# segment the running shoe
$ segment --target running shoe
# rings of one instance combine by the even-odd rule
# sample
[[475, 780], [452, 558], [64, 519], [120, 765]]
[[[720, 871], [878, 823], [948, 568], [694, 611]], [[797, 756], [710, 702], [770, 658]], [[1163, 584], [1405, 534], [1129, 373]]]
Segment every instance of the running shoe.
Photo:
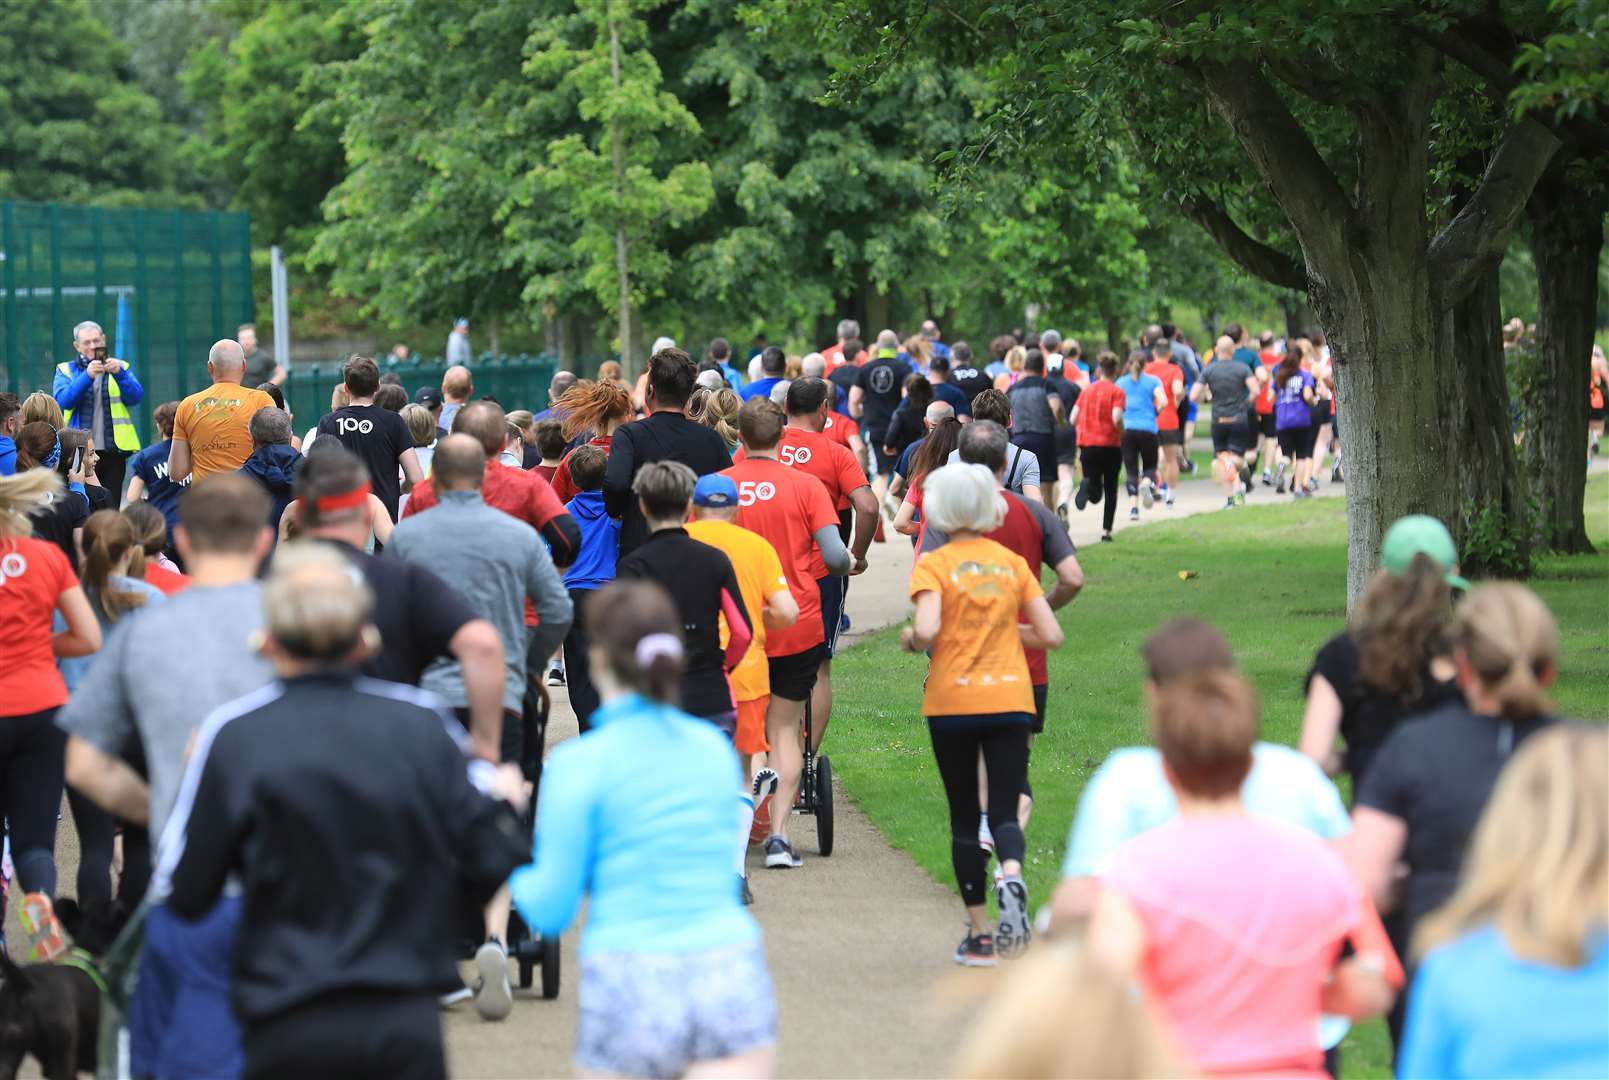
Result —
[[440, 1007], [446, 1009], [471, 999], [475, 996], [475, 991], [467, 985], [457, 990], [441, 995], [438, 999]]
[[1186, 455], [1181, 464], [1181, 472], [1187, 475], [1194, 475], [1197, 470], [1197, 465], [1194, 459]]
[[1252, 486], [1253, 478], [1253, 467], [1249, 464], [1244, 464], [1239, 471], [1239, 480], [1248, 489]]
[[1175, 504], [1175, 495], [1170, 491], [1165, 495], [1164, 502], [1165, 508], [1172, 508]]
[[1237, 506], [1245, 506], [1246, 493], [1240, 492], [1233, 496], [1233, 504]]
[[1226, 508], [1234, 508], [1237, 504], [1234, 496], [1230, 495], [1226, 501]]
[[747, 906], [752, 906], [754, 902], [754, 898], [749, 883], [748, 878], [746, 874], [739, 874], [739, 894], [742, 905]]
[[1316, 493], [1319, 489], [1319, 483], [1315, 476], [1309, 480], [1307, 486], [1307, 490], [1311, 493]]
[[1087, 488], [1087, 484], [1081, 483], [1077, 489], [1073, 501], [1076, 508], [1081, 512], [1088, 505], [1089, 499]]
[[25, 895], [19, 915], [21, 927], [28, 940], [27, 957], [35, 963], [50, 963], [68, 949], [50, 897], [41, 891]]
[[765, 864], [768, 869], [790, 869], [803, 867], [802, 857], [795, 853], [786, 839], [780, 836], [772, 836], [767, 841], [765, 847]]
[[1113, 536], [1111, 532], [1104, 532], [1100, 538], [1100, 542], [1113, 542]]
[[1285, 494], [1286, 490], [1285, 480], [1282, 474], [1281, 474], [1275, 487], [1275, 493], [1281, 495]]
[[1031, 934], [1028, 912], [1028, 897], [1026, 887], [1020, 876], [1012, 875], [1003, 878], [996, 887], [996, 897], [1000, 920], [995, 936], [996, 950], [999, 955], [1008, 958], [1018, 955], [1027, 948]]
[[1131, 507], [1129, 514], [1129, 520], [1132, 522], [1137, 522], [1140, 517], [1139, 507]]
[[1331, 477], [1331, 482], [1338, 484], [1344, 483], [1343, 475], [1340, 464], [1336, 464], [1332, 470]]
[[1261, 479], [1263, 486], [1272, 486], [1273, 484], [1272, 475], [1270, 470], [1266, 469], [1263, 470]]
[[553, 667], [548, 670], [547, 681], [548, 685], [553, 686], [563, 686], [566, 684], [564, 670], [560, 667]]
[[839, 634], [850, 632], [851, 624], [850, 616], [846, 612], [841, 614], [839, 622]]
[[973, 934], [969, 933], [958, 946], [955, 953], [955, 962], [960, 965], [971, 967], [993, 967], [997, 965], [993, 937], [988, 934]]
[[1139, 489], [1139, 495], [1141, 504], [1144, 508], [1149, 509], [1154, 505], [1156, 494], [1154, 486], [1148, 478], [1141, 482]]
[[986, 859], [993, 856], [995, 845], [987, 820], [980, 821], [978, 837], [979, 846], [984, 851]]
[[475, 1009], [483, 1020], [498, 1021], [507, 1017], [513, 1008], [512, 987], [508, 974], [508, 958], [505, 948], [497, 938], [491, 936], [475, 953], [475, 962], [481, 981], [475, 993]]

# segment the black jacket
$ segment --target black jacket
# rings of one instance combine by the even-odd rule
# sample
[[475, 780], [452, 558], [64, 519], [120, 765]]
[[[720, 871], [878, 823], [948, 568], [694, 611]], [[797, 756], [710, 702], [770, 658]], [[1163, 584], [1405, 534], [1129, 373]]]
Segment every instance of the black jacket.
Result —
[[235, 956], [234, 1008], [247, 1022], [263, 1019], [332, 991], [367, 990], [435, 995], [458, 987], [454, 941], [464, 902], [484, 903], [515, 868], [530, 859], [526, 834], [508, 807], [480, 795], [470, 781], [457, 723], [435, 708], [436, 698], [412, 688], [329, 671], [272, 684], [218, 710], [204, 722], [169, 828], [184, 831], [176, 866], [165, 857], [157, 877], [171, 874], [167, 905], [182, 918], [197, 919], [213, 908], [231, 874], [243, 879], [243, 918]]
[[629, 554], [648, 537], [648, 529], [636, 497], [631, 489], [634, 478], [642, 466], [656, 461], [671, 460], [686, 464], [700, 477], [732, 467], [731, 454], [720, 436], [713, 430], [679, 413], [661, 412], [623, 426], [616, 431], [612, 439], [604, 483], [605, 506], [609, 515], [622, 520], [620, 554]]

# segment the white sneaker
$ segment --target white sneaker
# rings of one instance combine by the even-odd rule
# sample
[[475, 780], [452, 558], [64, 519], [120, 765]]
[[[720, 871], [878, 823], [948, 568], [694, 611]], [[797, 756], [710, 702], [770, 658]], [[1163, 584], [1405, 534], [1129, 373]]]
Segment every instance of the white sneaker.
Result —
[[475, 953], [475, 964], [482, 982], [475, 992], [475, 1008], [483, 1020], [496, 1021], [506, 1018], [512, 1010], [512, 987], [508, 974], [508, 957], [503, 945], [494, 938], [486, 941]]
[[1146, 509], [1150, 509], [1154, 505], [1155, 499], [1155, 492], [1152, 483], [1148, 479], [1141, 482], [1139, 490], [1139, 495], [1142, 506]]
[[987, 857], [992, 856], [995, 846], [991, 831], [986, 818], [980, 822], [978, 837], [979, 846], [983, 849]]

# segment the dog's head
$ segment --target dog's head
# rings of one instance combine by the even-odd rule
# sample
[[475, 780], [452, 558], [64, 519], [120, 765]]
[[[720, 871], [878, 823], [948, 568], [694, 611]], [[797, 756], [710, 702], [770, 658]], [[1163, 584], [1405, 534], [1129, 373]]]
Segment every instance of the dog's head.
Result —
[[97, 958], [101, 957], [116, 939], [129, 920], [131, 913], [126, 903], [113, 899], [95, 901], [82, 908], [74, 898], [64, 898], [56, 901], [54, 910], [60, 923], [72, 938], [74, 945]]

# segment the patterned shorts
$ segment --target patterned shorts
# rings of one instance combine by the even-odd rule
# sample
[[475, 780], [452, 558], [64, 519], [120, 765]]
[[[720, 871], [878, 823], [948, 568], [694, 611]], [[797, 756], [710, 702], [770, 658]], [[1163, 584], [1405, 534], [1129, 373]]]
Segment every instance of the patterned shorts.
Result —
[[656, 1078], [681, 1076], [694, 1062], [728, 1058], [775, 1044], [776, 1018], [772, 986], [761, 945], [756, 943], [686, 954], [606, 953], [584, 958], [579, 996], [580, 1020], [573, 1062], [578, 1068], [624, 1076]]

